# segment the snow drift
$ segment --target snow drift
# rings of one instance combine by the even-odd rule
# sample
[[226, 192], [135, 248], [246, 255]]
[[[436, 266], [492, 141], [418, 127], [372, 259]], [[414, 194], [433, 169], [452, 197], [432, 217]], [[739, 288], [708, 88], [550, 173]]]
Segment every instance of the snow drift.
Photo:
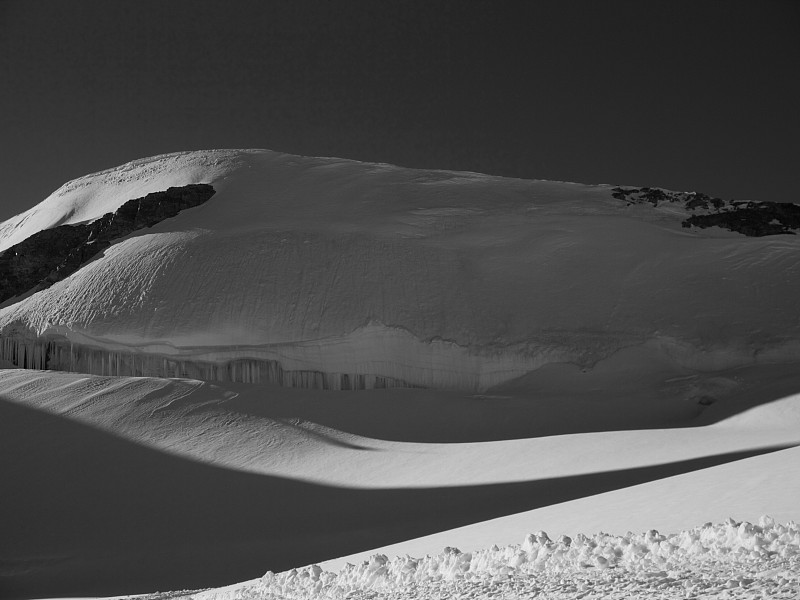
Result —
[[0, 225], [0, 250], [9, 247], [46, 227], [95, 220], [133, 198], [172, 187], [204, 182], [218, 191], [209, 202], [116, 241], [77, 272], [45, 290], [8, 301], [0, 311], [1, 356], [22, 366], [115, 375], [179, 376], [333, 389], [409, 386], [483, 391], [555, 362], [588, 368], [626, 347], [647, 347], [674, 363], [704, 370], [800, 359], [800, 285], [797, 236], [751, 238], [719, 229], [685, 229], [681, 224], [689, 210], [677, 205], [631, 205], [615, 197], [611, 186], [507, 179], [472, 173], [418, 170], [336, 159], [299, 157], [261, 150], [224, 150], [171, 154], [137, 161], [70, 182], [32, 209]]

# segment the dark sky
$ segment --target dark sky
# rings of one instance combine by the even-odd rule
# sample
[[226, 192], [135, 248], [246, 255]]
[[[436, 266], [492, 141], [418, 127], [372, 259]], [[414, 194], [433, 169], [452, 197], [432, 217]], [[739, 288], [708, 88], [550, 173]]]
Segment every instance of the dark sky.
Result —
[[210, 1], [200, 0], [70, 1], [0, 0], [0, 221], [35, 204], [67, 180], [142, 157], [179, 150], [213, 148], [267, 148], [301, 154], [336, 156], [419, 167], [463, 169], [513, 176], [586, 182], [660, 186], [739, 199], [798, 201], [795, 180], [800, 172], [800, 4], [795, 0], [692, 0], [570, 1], [300, 0]]

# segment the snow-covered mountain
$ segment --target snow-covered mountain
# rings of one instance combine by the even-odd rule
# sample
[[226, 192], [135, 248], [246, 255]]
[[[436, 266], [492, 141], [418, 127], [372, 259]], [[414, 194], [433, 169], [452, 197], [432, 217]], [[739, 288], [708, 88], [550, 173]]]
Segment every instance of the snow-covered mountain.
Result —
[[[560, 598], [580, 598], [593, 588], [614, 599], [654, 593], [665, 598], [757, 591], [790, 598], [797, 584], [798, 532], [800, 385], [800, 245], [797, 206], [730, 204], [698, 193], [511, 179], [244, 149], [165, 154], [71, 181], [29, 211], [0, 224], [0, 421], [0, 476], [9, 483], [0, 496], [0, 596], [106, 595], [249, 582], [185, 598], [506, 597], [544, 593]], [[656, 527], [682, 534], [624, 534]], [[615, 533], [567, 541], [561, 534]]]
[[570, 363], [587, 369], [624, 348], [637, 347], [669, 364], [710, 370], [800, 359], [800, 239], [792, 235], [749, 237], [718, 228], [700, 229], [681, 226], [692, 210], [681, 203], [631, 203], [609, 186], [508, 179], [472, 173], [420, 170], [337, 159], [299, 157], [262, 150], [223, 150], [172, 154], [139, 160], [67, 183], [34, 208], [0, 225], [0, 250], [8, 249], [35, 233], [54, 226], [90, 222], [116, 210], [127, 201], [175, 186], [210, 184], [217, 193], [204, 204], [121, 238], [71, 275], [43, 290], [6, 301], [0, 312], [3, 357], [22, 365], [114, 375], [188, 376], [213, 380], [278, 382], [288, 386], [338, 389], [407, 386], [481, 391], [522, 377], [545, 364]]

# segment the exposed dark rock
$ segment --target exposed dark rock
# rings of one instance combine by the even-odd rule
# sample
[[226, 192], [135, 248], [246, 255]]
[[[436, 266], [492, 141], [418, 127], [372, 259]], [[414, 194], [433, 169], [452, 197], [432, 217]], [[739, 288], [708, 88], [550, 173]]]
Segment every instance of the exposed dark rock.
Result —
[[21, 242], [0, 253], [0, 303], [30, 291], [44, 289], [75, 272], [95, 255], [111, 245], [112, 241], [176, 215], [182, 210], [200, 205], [216, 193], [212, 186], [207, 184], [193, 184], [181, 187], [172, 187], [165, 191], [157, 192], [127, 202], [113, 213], [108, 213], [91, 223], [59, 226], [38, 232]]
[[613, 188], [612, 196], [618, 199], [626, 201], [630, 205], [635, 204], [650, 203], [654, 206], [658, 206], [659, 202], [674, 202], [679, 200], [675, 194], [667, 192], [661, 189], [645, 187], [641, 188], [618, 188]]
[[612, 196], [615, 198], [626, 201], [628, 200], [628, 196], [639, 191], [635, 188], [626, 189], [620, 187], [616, 187], [612, 189]]
[[758, 237], [781, 234], [795, 235], [795, 229], [800, 229], [800, 205], [784, 203], [764, 202], [750, 202], [742, 205], [734, 204], [727, 210], [701, 215], [693, 215], [683, 222], [684, 227], [696, 226], [701, 228], [714, 227], [720, 227], [752, 237]]
[[655, 206], [663, 202], [678, 204], [691, 211], [707, 211], [702, 214], [693, 214], [682, 222], [682, 226], [687, 228], [695, 226], [701, 228], [718, 227], [753, 237], [783, 234], [795, 235], [795, 229], [800, 229], [800, 205], [791, 203], [761, 202], [745, 202], [727, 201], [698, 192], [669, 192], [655, 188], [617, 188], [612, 188], [612, 197], [625, 201], [628, 205], [649, 203]]
[[612, 197], [626, 201], [628, 205], [649, 203], [655, 206], [665, 202], [682, 205], [689, 210], [693, 210], [697, 208], [707, 209], [711, 206], [721, 208], [726, 203], [722, 199], [710, 197], [706, 194], [695, 192], [673, 192], [655, 188], [646, 187], [638, 188], [628, 188], [614, 187], [612, 191]]

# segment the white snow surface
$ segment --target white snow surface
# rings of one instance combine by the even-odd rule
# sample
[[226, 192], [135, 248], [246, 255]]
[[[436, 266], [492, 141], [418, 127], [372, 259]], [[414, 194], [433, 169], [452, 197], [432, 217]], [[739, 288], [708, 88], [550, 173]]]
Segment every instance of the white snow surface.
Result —
[[[800, 358], [800, 310], [794, 299], [800, 295], [800, 240], [795, 236], [749, 238], [721, 230], [684, 230], [674, 207], [626, 206], [611, 197], [609, 186], [509, 179], [472, 173], [420, 170], [337, 159], [300, 157], [261, 150], [222, 150], [173, 154], [140, 160], [70, 182], [32, 209], [0, 225], [0, 248], [4, 248], [43, 228], [97, 218], [131, 198], [179, 184], [211, 183], [218, 193], [206, 203], [117, 242], [78, 272], [47, 289], [0, 309], [0, 332], [20, 345], [57, 340], [73, 350], [60, 368], [112, 375], [182, 375], [181, 366], [166, 369], [163, 359], [210, 365], [256, 360], [242, 380], [268, 381], [263, 361], [279, 362], [283, 370], [386, 378], [410, 385], [450, 389], [485, 390], [551, 363], [569, 362], [587, 367], [625, 347], [648, 344], [678, 363], [706, 370]], [[108, 353], [108, 360], [94, 362], [79, 354], [89, 348]], [[220, 378], [204, 366], [201, 378]], [[304, 386], [300, 376], [287, 379]]]

